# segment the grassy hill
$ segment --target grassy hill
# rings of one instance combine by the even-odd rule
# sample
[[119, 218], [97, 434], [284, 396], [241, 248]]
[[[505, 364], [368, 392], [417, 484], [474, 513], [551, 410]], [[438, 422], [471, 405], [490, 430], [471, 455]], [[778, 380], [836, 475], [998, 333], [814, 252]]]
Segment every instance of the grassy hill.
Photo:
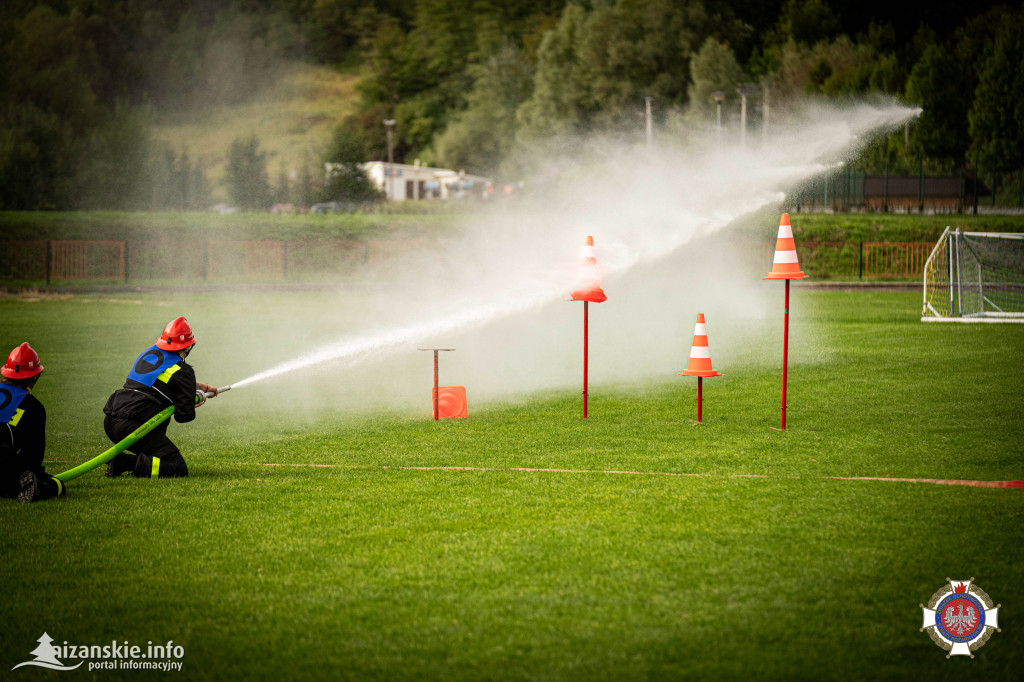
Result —
[[330, 68], [295, 62], [285, 67], [280, 78], [270, 87], [257, 94], [246, 104], [235, 106], [215, 106], [195, 111], [155, 125], [153, 135], [156, 140], [169, 146], [177, 153], [186, 152], [193, 161], [199, 160], [206, 171], [216, 201], [227, 201], [223, 182], [230, 145], [236, 137], [255, 134], [260, 142], [260, 149], [267, 154], [267, 170], [272, 183], [284, 167], [286, 172], [297, 171], [312, 157], [312, 163], [318, 168], [336, 125], [355, 110], [358, 94], [355, 88], [361, 77], [356, 71], [339, 72]]

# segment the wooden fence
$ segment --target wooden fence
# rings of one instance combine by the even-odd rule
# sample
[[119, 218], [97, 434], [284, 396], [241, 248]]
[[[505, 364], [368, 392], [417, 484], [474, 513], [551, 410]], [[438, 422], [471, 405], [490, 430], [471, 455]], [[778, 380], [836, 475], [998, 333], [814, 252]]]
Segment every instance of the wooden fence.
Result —
[[864, 245], [864, 269], [866, 277], [905, 278], [919, 278], [923, 275], [924, 265], [935, 245], [931, 243], [898, 243], [868, 242]]

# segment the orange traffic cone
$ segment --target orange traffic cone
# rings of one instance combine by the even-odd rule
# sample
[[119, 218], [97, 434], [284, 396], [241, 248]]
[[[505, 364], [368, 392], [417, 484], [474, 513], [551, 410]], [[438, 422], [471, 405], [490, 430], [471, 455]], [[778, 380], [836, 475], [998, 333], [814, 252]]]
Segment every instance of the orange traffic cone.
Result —
[[677, 375], [682, 376], [696, 376], [698, 380], [697, 411], [697, 421], [702, 422], [702, 383], [704, 377], [722, 376], [722, 374], [713, 369], [710, 357], [704, 314], [698, 314], [696, 322], [688, 367]]
[[572, 292], [571, 300], [600, 303], [608, 300], [600, 285], [600, 273], [598, 268], [592, 236], [587, 236], [583, 252], [583, 263], [581, 267], [578, 289]]
[[713, 369], [710, 357], [704, 314], [697, 315], [692, 345], [688, 367], [677, 375], [684, 376], [694, 376], [701, 377], [722, 376], [722, 374]]
[[800, 270], [788, 212], [781, 216], [772, 270], [764, 279], [782, 280], [801, 279], [806, 277], [805, 273]]

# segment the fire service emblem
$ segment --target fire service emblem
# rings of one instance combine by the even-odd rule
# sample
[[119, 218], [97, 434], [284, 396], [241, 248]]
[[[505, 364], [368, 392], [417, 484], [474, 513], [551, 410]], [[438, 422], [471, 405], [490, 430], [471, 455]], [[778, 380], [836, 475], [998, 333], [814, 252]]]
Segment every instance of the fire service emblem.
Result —
[[927, 630], [934, 643], [947, 652], [947, 658], [954, 655], [967, 655], [974, 659], [974, 652], [988, 641], [993, 631], [1001, 631], [998, 625], [998, 610], [1001, 605], [994, 604], [989, 595], [973, 583], [974, 578], [954, 581], [947, 578], [948, 584], [943, 586], [932, 596], [927, 605], [921, 604], [923, 615], [922, 631]]

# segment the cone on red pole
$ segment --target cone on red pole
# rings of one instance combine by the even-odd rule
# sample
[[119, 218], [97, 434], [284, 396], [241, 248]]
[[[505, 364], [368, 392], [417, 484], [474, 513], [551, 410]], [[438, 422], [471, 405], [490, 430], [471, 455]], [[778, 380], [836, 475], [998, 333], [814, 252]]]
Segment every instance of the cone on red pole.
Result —
[[714, 369], [711, 362], [704, 313], [698, 313], [696, 322], [688, 367], [676, 375], [683, 376], [696, 376], [698, 380], [697, 415], [697, 421], [702, 422], [702, 381], [704, 377], [720, 376], [724, 375]]
[[784, 327], [781, 421], [780, 430], [786, 430], [788, 346], [789, 324], [790, 280], [806, 278], [806, 274], [800, 271], [789, 214], [784, 212], [781, 216], [772, 270], [764, 279], [785, 280]]
[[583, 262], [581, 266], [577, 288], [571, 293], [571, 300], [584, 302], [583, 335], [583, 417], [588, 418], [588, 327], [589, 311], [588, 307], [590, 302], [600, 303], [606, 301], [607, 297], [600, 285], [600, 275], [592, 236], [587, 236], [583, 250]]

